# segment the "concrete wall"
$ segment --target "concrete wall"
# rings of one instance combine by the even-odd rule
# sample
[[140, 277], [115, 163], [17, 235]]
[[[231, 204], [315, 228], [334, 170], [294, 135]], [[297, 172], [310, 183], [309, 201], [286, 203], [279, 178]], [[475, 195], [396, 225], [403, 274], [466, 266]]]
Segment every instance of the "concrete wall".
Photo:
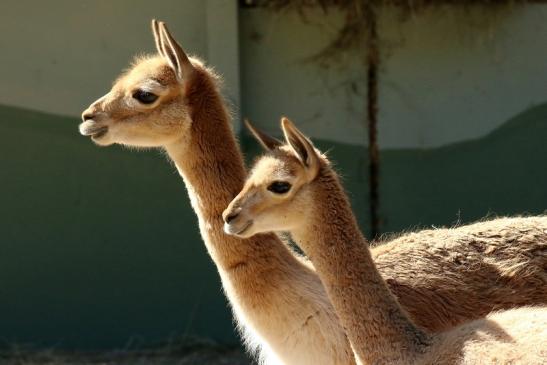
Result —
[[[543, 188], [547, 175], [534, 172], [546, 154], [541, 142], [545, 132], [547, 91], [547, 50], [543, 45], [547, 35], [547, 5], [529, 5], [506, 7], [496, 9], [477, 7], [463, 10], [453, 7], [436, 8], [402, 21], [400, 12], [392, 8], [383, 9], [378, 21], [381, 41], [381, 71], [379, 79], [379, 145], [381, 150], [380, 171], [380, 215], [382, 232], [396, 232], [414, 227], [435, 226], [475, 220], [488, 215], [544, 212], [547, 207], [547, 196]], [[364, 51], [341, 54], [337, 62], [325, 66], [308, 60], [323, 49], [334, 36], [342, 21], [341, 14], [309, 11], [304, 22], [298, 14], [286, 13], [275, 14], [259, 9], [241, 10], [242, 113], [270, 133], [280, 135], [278, 124], [280, 114], [288, 115], [330, 155], [343, 175], [359, 220], [365, 231], [369, 228], [365, 104], [366, 97]], [[508, 125], [521, 127], [519, 143], [512, 142], [510, 134], [519, 129]]]
[[127, 67], [134, 56], [139, 53], [156, 52], [149, 26], [151, 18], [161, 19], [170, 24], [174, 35], [191, 53], [207, 60], [225, 77], [227, 94], [234, 104], [239, 104], [238, 17], [236, 3], [228, 0], [186, 0], [136, 1], [80, 0], [53, 0], [43, 4], [30, 0], [6, 0], [2, 2], [0, 47], [2, 51], [2, 66], [0, 70], [0, 103], [63, 115], [76, 116], [96, 98], [103, 95], [120, 72]]
[[[543, 5], [512, 7], [496, 11], [479, 8], [463, 11], [448, 7], [431, 10], [402, 22], [399, 11], [384, 8], [379, 19], [382, 58], [379, 103], [379, 141], [381, 148], [421, 148], [434, 147], [484, 136], [521, 111], [547, 100], [547, 84], [546, 79], [547, 49], [544, 45], [547, 38], [547, 8]], [[269, 131], [276, 132], [279, 114], [289, 115], [313, 137], [360, 145], [367, 140], [364, 121], [366, 93], [363, 54], [358, 52], [343, 55], [339, 62], [326, 69], [306, 59], [316, 54], [333, 38], [341, 22], [339, 13], [326, 18], [323, 12], [308, 12], [305, 25], [298, 14], [273, 14], [264, 10], [248, 9], [242, 11], [241, 19], [243, 95], [253, 95], [243, 99], [242, 112]]]
[[[136, 53], [154, 51], [148, 22], [154, 17], [165, 20], [186, 49], [211, 63], [225, 77], [226, 94], [235, 111], [251, 118], [264, 129], [276, 132], [280, 114], [291, 116], [337, 163], [363, 229], [368, 232], [367, 164], [363, 123], [364, 99], [362, 53], [350, 54], [327, 70], [304, 60], [325, 46], [341, 21], [340, 14], [309, 15], [307, 24], [294, 14], [273, 14], [257, 9], [238, 9], [234, 0], [189, 1], [82, 1], [54, 0], [42, 3], [25, 0], [5, 0], [0, 15], [0, 133], [3, 139], [0, 156], [0, 185], [5, 193], [1, 201], [0, 310], [0, 338], [6, 341], [83, 348], [123, 347], [131, 336], [139, 343], [156, 341], [174, 335], [210, 337], [225, 342], [236, 342], [230, 315], [214, 266], [204, 250], [183, 184], [173, 167], [156, 151], [136, 152], [115, 148], [99, 149], [77, 134], [78, 115], [92, 100], [105, 93], [114, 79]], [[385, 10], [380, 19], [383, 61], [380, 82], [380, 126], [381, 166], [380, 209], [384, 232], [477, 219], [489, 214], [541, 213], [547, 206], [547, 170], [542, 168], [547, 151], [547, 70], [547, 52], [542, 42], [547, 36], [547, 6], [526, 6], [498, 12], [492, 17], [478, 11], [463, 14], [447, 8], [425, 13], [402, 23], [394, 10]], [[249, 157], [260, 151], [245, 132], [240, 140]]]

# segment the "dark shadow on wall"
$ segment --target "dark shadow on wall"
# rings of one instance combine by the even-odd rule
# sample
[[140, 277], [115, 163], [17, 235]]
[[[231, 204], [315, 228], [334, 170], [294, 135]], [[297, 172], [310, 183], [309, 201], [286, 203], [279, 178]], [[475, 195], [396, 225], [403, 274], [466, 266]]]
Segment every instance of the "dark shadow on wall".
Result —
[[459, 221], [463, 223], [477, 220], [490, 215], [540, 214], [547, 210], [547, 102], [519, 114], [485, 137], [439, 148], [424, 150], [400, 150], [384, 151], [382, 155], [382, 181], [381, 186], [382, 216], [386, 217], [385, 232], [396, 231], [413, 226], [448, 225]]
[[2, 106], [0, 110], [0, 131], [3, 141], [0, 154], [1, 222], [0, 251], [0, 339], [3, 343], [22, 342], [54, 347], [89, 349], [123, 347], [133, 337], [135, 345], [184, 334], [210, 338], [229, 343], [237, 343], [229, 310], [221, 290], [220, 280], [199, 236], [196, 217], [190, 207], [185, 188], [176, 170], [160, 153], [125, 151], [118, 147], [98, 148], [77, 132], [79, 120]]
[[[206, 253], [198, 233], [196, 218], [189, 205], [186, 191], [175, 169], [157, 152], [129, 152], [117, 147], [99, 148], [77, 133], [78, 120], [8, 107], [0, 107], [0, 132], [4, 139], [0, 152], [1, 220], [0, 253], [0, 339], [6, 343], [21, 342], [60, 347], [86, 349], [123, 347], [131, 336], [144, 343], [179, 335], [210, 337], [225, 342], [237, 343], [230, 313], [214, 266]], [[490, 213], [502, 214], [541, 213], [547, 208], [547, 103], [516, 116], [490, 135], [480, 139], [429, 150], [390, 150], [381, 152], [381, 212], [384, 232], [397, 231], [416, 226], [445, 225], [476, 220]], [[316, 141], [321, 150], [332, 150], [329, 154], [341, 173], [362, 227], [368, 232], [368, 197], [366, 152], [364, 148], [326, 141]], [[259, 152], [258, 145], [247, 136], [241, 142], [250, 157]]]
[[[381, 231], [385, 233], [423, 227], [449, 225], [474, 221], [489, 215], [539, 214], [547, 211], [547, 103], [529, 109], [511, 119], [499, 128], [483, 138], [431, 149], [382, 150], [380, 157], [380, 216], [382, 220]], [[322, 140], [315, 140], [316, 145], [323, 151], [330, 151], [328, 155], [341, 175], [360, 223], [366, 233], [370, 232], [370, 223], [368, 215], [368, 189], [366, 149], [358, 146]], [[246, 134], [243, 140], [249, 157], [260, 153], [260, 149], [253, 139]]]

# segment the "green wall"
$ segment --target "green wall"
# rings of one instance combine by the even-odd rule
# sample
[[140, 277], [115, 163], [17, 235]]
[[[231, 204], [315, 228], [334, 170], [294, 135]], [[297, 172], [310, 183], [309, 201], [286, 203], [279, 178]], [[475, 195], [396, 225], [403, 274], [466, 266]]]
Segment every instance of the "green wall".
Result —
[[529, 109], [511, 119], [483, 138], [427, 150], [389, 150], [382, 152], [381, 214], [386, 218], [385, 231], [396, 231], [417, 225], [423, 226], [444, 225], [459, 221], [468, 222], [479, 219], [488, 215], [539, 214], [547, 211], [547, 103]]
[[[78, 134], [76, 119], [3, 106], [0, 110], [0, 132], [4, 140], [0, 155], [2, 198], [0, 214], [2, 229], [0, 264], [0, 338], [6, 343], [19, 342], [58, 347], [97, 348], [123, 347], [132, 336], [139, 343], [147, 343], [178, 335], [212, 337], [223, 342], [236, 343], [231, 317], [213, 264], [206, 253], [198, 233], [196, 219], [190, 207], [184, 186], [173, 166], [157, 151], [135, 152], [116, 147], [100, 149]], [[428, 150], [386, 150], [381, 153], [381, 213], [384, 220], [383, 232], [396, 232], [410, 227], [453, 224], [457, 219], [468, 222], [491, 214], [542, 213], [547, 207], [547, 170], [544, 165], [547, 154], [547, 104], [542, 104], [518, 115], [484, 138]], [[331, 149], [330, 155], [342, 175], [362, 227], [368, 231], [366, 166], [365, 151], [362, 147], [321, 140], [315, 142], [323, 150]], [[246, 134], [241, 140], [250, 158], [260, 151], [257, 144]]]
[[195, 216], [190, 207], [185, 188], [174, 167], [158, 152], [136, 152], [113, 148], [97, 148], [90, 140], [79, 135], [77, 118], [68, 118], [2, 106], [0, 110], [0, 130], [3, 140], [0, 156], [2, 197], [0, 219], [2, 227], [0, 265], [0, 339], [8, 343], [17, 342], [80, 348], [123, 347], [131, 337], [136, 336], [136, 343], [164, 339], [174, 334], [212, 337], [225, 342], [235, 342], [231, 319], [215, 268], [202, 245]]

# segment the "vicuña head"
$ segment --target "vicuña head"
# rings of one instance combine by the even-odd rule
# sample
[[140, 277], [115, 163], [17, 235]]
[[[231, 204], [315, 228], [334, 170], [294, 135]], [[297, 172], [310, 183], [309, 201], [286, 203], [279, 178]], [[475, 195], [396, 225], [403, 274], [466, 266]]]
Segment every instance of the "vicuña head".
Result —
[[185, 87], [200, 65], [199, 61], [189, 58], [171, 35], [164, 23], [152, 20], [152, 28], [158, 54], [137, 58], [132, 68], [116, 80], [110, 92], [94, 102], [82, 114], [83, 121], [79, 127], [80, 133], [91, 138], [96, 144], [104, 146], [116, 143], [126, 145], [149, 147], [165, 146], [184, 138], [191, 123], [189, 112], [185, 106]]
[[246, 121], [247, 126], [262, 145], [268, 152], [257, 161], [249, 175], [244, 187], [223, 213], [225, 224], [224, 228], [226, 233], [242, 237], [248, 237], [260, 232], [289, 231], [304, 224], [306, 219], [306, 213], [312, 198], [309, 189], [309, 183], [315, 179], [322, 166], [329, 166], [328, 161], [294, 125], [288, 118], [282, 118], [281, 122], [286, 144], [263, 133]]

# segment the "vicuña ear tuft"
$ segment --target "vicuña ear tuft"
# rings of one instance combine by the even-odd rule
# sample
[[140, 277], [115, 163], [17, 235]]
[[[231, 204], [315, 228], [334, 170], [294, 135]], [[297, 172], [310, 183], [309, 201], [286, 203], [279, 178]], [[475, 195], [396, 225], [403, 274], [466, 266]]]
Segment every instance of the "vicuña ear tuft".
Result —
[[281, 141], [267, 134], [253, 126], [249, 120], [246, 117], [244, 120], [245, 125], [255, 138], [261, 145], [265, 149], [269, 151], [274, 149], [282, 145]]
[[281, 126], [284, 133], [285, 139], [295, 153], [297, 157], [305, 167], [308, 174], [308, 180], [311, 181], [316, 177], [320, 167], [320, 159], [311, 141], [300, 131], [296, 127], [288, 118], [284, 117], [281, 120]]
[[159, 44], [162, 51], [161, 53], [167, 60], [179, 79], [181, 80], [183, 77], [187, 79], [193, 74], [194, 68], [188, 57], [182, 48], [172, 36], [164, 22], [159, 22], [158, 27], [160, 36], [160, 40]]

